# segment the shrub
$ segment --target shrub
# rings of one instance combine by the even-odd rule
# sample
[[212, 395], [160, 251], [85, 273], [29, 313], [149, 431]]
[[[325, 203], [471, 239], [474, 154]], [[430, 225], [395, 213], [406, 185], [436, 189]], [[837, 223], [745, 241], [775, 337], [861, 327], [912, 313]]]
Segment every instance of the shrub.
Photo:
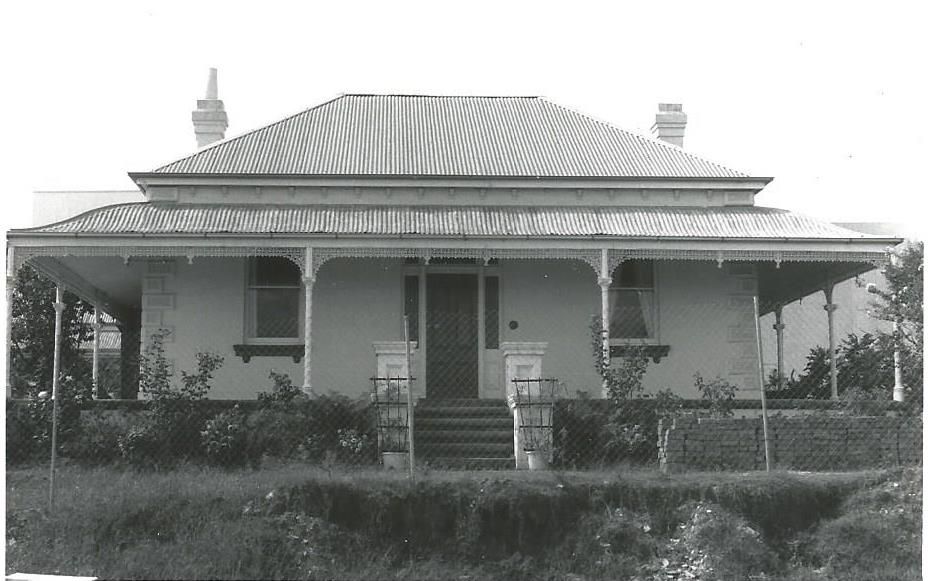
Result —
[[67, 447], [66, 455], [88, 464], [104, 464], [111, 463], [120, 459], [119, 439], [129, 431], [126, 422], [111, 414], [107, 414], [101, 410], [96, 410], [82, 414], [79, 431], [73, 442]]
[[369, 450], [362, 450], [361, 458], [349, 451], [350, 447], [342, 446], [342, 439], [347, 430], [353, 430], [357, 437], [362, 439], [366, 437], [369, 441], [376, 441], [376, 434], [369, 402], [364, 400], [352, 400], [343, 395], [331, 394], [317, 397], [306, 404], [306, 420], [309, 432], [302, 443], [307, 459], [319, 461], [335, 456], [339, 460], [355, 462], [362, 460], [373, 461], [376, 457], [372, 445]]
[[610, 401], [585, 399], [561, 401], [556, 404], [554, 415], [554, 463], [560, 466], [576, 468], [600, 467], [620, 462], [647, 463], [657, 461], [657, 433], [658, 409], [663, 415], [667, 413], [664, 398], [659, 408], [657, 399], [637, 399], [627, 400], [617, 405]]
[[139, 393], [157, 394], [169, 391], [171, 376], [167, 360], [164, 355], [164, 341], [169, 331], [162, 329], [151, 334], [150, 339], [139, 359]]
[[611, 358], [607, 358], [603, 350], [603, 340], [602, 319], [594, 316], [591, 323], [591, 342], [594, 364], [597, 374], [602, 378], [609, 400], [620, 401], [639, 396], [643, 390], [643, 379], [649, 364], [649, 360], [643, 346], [630, 346], [626, 355], [621, 358], [621, 364], [617, 367], [612, 365]]
[[299, 406], [291, 409], [260, 409], [250, 414], [246, 420], [247, 428], [248, 445], [253, 454], [284, 458], [297, 456], [301, 450], [301, 446], [310, 431], [304, 406]]
[[202, 404], [209, 390], [213, 374], [223, 364], [223, 357], [214, 354], [201, 352], [196, 354], [197, 366], [195, 373], [181, 372], [181, 386], [177, 389], [170, 383], [167, 365], [163, 353], [163, 339], [166, 332], [158, 332], [153, 334], [145, 354], [141, 357], [140, 384], [151, 398], [148, 404], [149, 415], [135, 426], [119, 440], [119, 448], [123, 458], [136, 468], [168, 466], [180, 461], [203, 456], [201, 433], [208, 416], [207, 410]]
[[206, 422], [205, 428], [201, 434], [203, 447], [207, 460], [215, 464], [226, 467], [244, 465], [252, 459], [249, 448], [248, 428], [245, 415], [237, 405], [230, 410], [224, 411]]
[[300, 388], [294, 386], [292, 381], [289, 375], [270, 370], [269, 376], [273, 383], [273, 387], [271, 392], [263, 392], [258, 394], [258, 400], [262, 408], [286, 406], [298, 399], [305, 399], [305, 395]]
[[132, 426], [128, 431], [117, 438], [117, 444], [121, 457], [131, 466], [137, 468], [156, 468], [166, 464], [171, 464], [174, 460], [165, 448], [165, 437], [158, 429], [157, 425], [149, 419]]
[[[47, 457], [50, 453], [54, 403], [49, 392], [40, 392], [32, 390], [25, 405], [8, 400], [7, 405], [7, 459], [12, 464], [28, 461], [40, 457]], [[59, 382], [57, 440], [60, 453], [77, 437], [80, 427], [80, 408], [90, 397], [89, 385], [65, 375]]]
[[734, 385], [718, 376], [710, 381], [705, 381], [698, 371], [694, 376], [695, 386], [703, 399], [709, 402], [708, 416], [714, 418], [721, 418], [730, 417], [734, 414], [732, 408], [734, 398], [738, 388]]

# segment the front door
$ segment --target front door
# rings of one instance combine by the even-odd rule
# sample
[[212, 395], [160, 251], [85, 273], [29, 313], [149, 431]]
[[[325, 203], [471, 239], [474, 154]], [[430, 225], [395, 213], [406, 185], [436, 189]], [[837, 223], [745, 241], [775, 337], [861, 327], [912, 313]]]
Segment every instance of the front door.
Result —
[[426, 311], [427, 335], [426, 340], [427, 398], [478, 398], [478, 279], [476, 274], [427, 274]]

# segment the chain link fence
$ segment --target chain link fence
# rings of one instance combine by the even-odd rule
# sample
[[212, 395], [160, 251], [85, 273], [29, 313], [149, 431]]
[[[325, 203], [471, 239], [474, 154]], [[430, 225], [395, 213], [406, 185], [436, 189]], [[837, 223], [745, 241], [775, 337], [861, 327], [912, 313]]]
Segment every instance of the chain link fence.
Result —
[[[617, 273], [606, 296], [608, 323], [603, 325], [601, 295], [582, 268], [530, 270], [532, 296], [505, 277], [450, 275], [428, 282], [426, 297], [404, 300], [410, 325], [410, 367], [401, 355], [388, 362], [365, 360], [357, 363], [377, 370], [361, 398], [329, 393], [321, 386], [308, 398], [291, 378], [271, 371], [256, 400], [235, 402], [210, 400], [214, 373], [223, 359], [201, 353], [194, 369], [172, 370], [150, 336], [142, 342], [139, 325], [122, 324], [99, 360], [98, 388], [115, 400], [83, 401], [62, 385], [60, 455], [91, 463], [122, 463], [143, 468], [191, 462], [229, 466], [259, 466], [267, 462], [296, 461], [327, 467], [385, 467], [405, 470], [550, 468], [588, 471], [628, 466], [680, 469], [763, 469], [769, 459], [771, 467], [810, 470], [850, 469], [920, 462], [921, 354], [904, 350], [891, 323], [869, 315], [873, 298], [863, 282], [847, 281], [836, 286], [829, 309], [821, 291], [787, 304], [755, 302], [756, 286], [751, 269], [694, 270], [686, 288], [665, 284], [672, 277], [642, 260]], [[288, 277], [250, 272], [248, 319], [257, 339], [299, 338], [299, 312], [284, 313], [299, 285]], [[47, 397], [8, 402], [8, 461], [34, 460], [48, 456], [50, 407]], [[120, 401], [140, 389], [144, 401]], [[891, 401], [901, 386], [908, 403]]]

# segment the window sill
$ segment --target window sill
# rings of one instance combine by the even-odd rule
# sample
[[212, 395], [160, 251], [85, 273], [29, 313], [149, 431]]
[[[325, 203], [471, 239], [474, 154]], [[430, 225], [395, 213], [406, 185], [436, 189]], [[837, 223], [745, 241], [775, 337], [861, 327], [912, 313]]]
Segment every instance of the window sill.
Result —
[[241, 357], [244, 363], [248, 363], [252, 357], [292, 357], [294, 363], [299, 363], [304, 355], [304, 344], [234, 344], [233, 348], [235, 355]]
[[640, 344], [622, 344], [620, 345], [610, 345], [610, 358], [623, 357], [630, 354], [635, 350], [640, 350], [656, 364], [660, 362], [662, 358], [669, 355], [670, 345]]

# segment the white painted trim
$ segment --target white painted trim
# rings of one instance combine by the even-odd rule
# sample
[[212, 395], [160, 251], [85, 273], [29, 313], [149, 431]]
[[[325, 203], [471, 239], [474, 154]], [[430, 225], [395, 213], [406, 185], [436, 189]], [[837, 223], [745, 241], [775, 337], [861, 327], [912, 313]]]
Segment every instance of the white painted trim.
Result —
[[563, 177], [525, 178], [449, 176], [445, 177], [333, 176], [264, 176], [224, 175], [206, 176], [146, 173], [129, 173], [131, 177], [144, 193], [149, 186], [227, 186], [334, 187], [351, 188], [362, 187], [385, 188], [390, 187], [431, 188], [506, 189], [618, 189], [741, 190], [760, 191], [773, 179], [764, 177], [722, 178], [575, 178]]

